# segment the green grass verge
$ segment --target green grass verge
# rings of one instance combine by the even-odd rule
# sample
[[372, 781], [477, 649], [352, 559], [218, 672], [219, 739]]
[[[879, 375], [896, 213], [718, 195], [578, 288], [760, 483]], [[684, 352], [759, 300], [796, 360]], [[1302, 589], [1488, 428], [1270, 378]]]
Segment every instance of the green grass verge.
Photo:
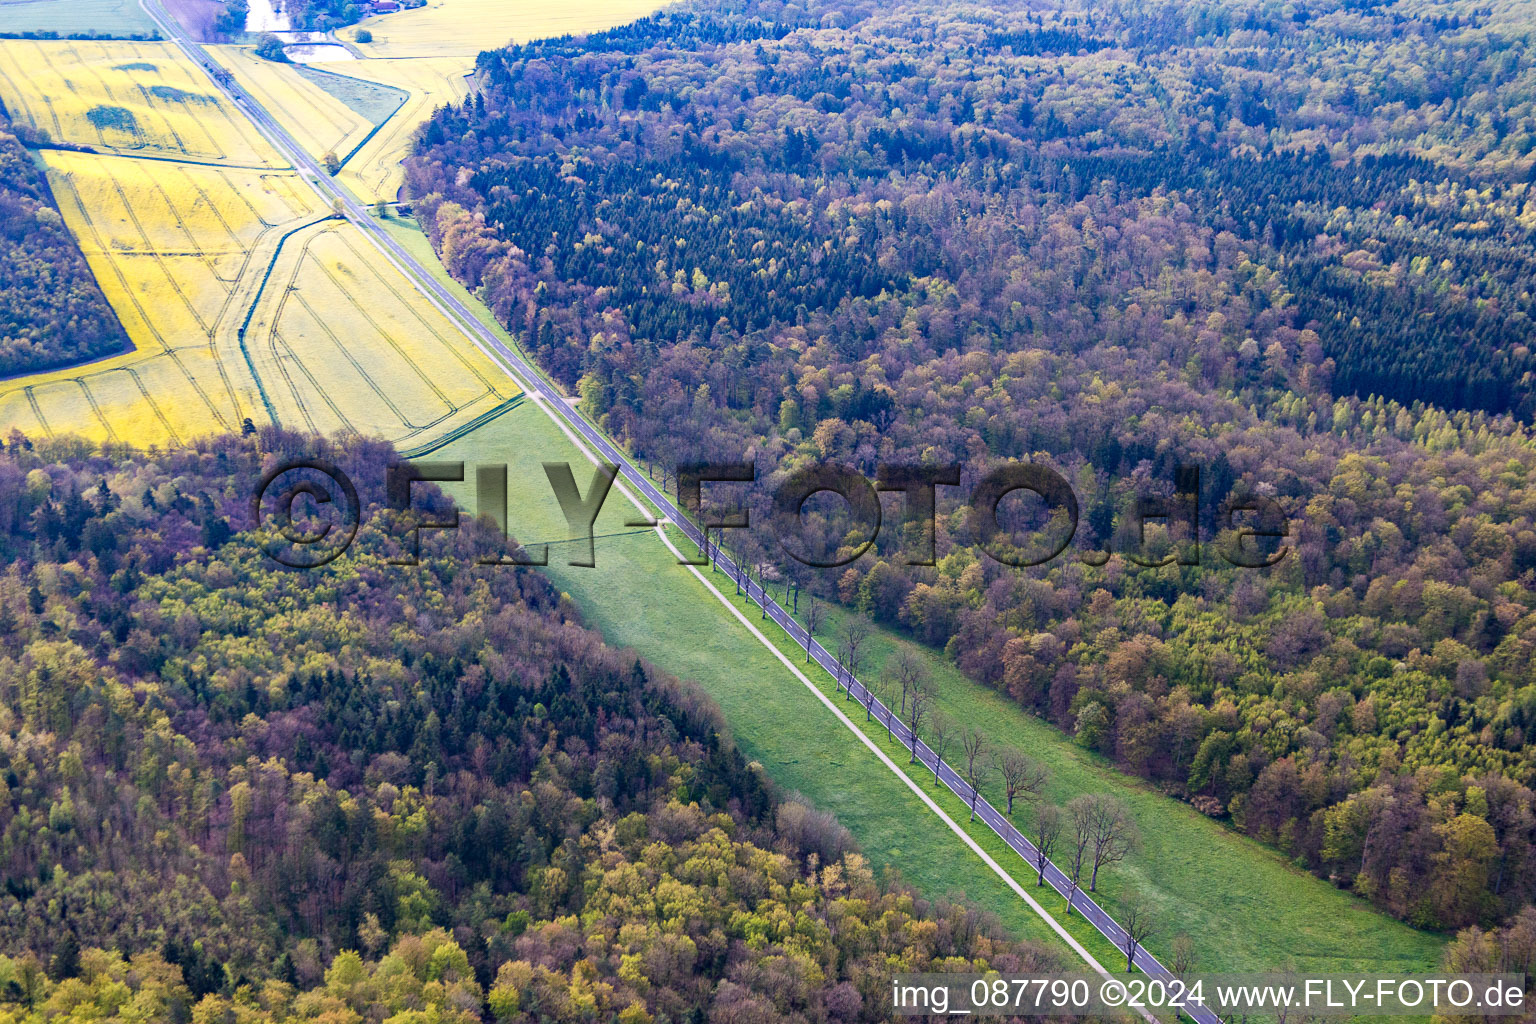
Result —
[[[960, 892], [999, 916], [1016, 934], [1038, 938], [1049, 934], [1036, 917], [820, 705], [651, 535], [627, 533], [628, 502], [613, 494], [599, 522], [599, 539], [595, 570], [566, 567], [560, 546], [551, 548], [549, 575], [611, 643], [628, 646], [674, 675], [694, 680], [720, 704], [745, 755], [759, 761], [779, 785], [801, 792], [844, 822], [877, 867], [893, 867], [930, 896]], [[1150, 944], [1155, 953], [1166, 954], [1176, 933], [1191, 935], [1203, 970], [1412, 971], [1435, 966], [1444, 939], [1391, 921], [1360, 901], [1290, 865], [1276, 853], [1123, 775], [1000, 695], [965, 678], [943, 656], [925, 650], [943, 711], [1039, 758], [1052, 771], [1048, 798], [1060, 804], [1083, 792], [1109, 792], [1126, 801], [1142, 830], [1144, 847], [1100, 884], [1101, 901], [1112, 909], [1130, 891], [1146, 895], [1157, 908], [1161, 928]], [[529, 541], [562, 539], [568, 533], [538, 463], [547, 459], [568, 459], [585, 489], [586, 463], [539, 407], [529, 403], [435, 454], [434, 458], [509, 463], [511, 530]], [[387, 228], [463, 299], [469, 293], [448, 278], [413, 221], [391, 218]], [[1108, 967], [1119, 954], [1080, 918], [1065, 919], [1060, 899], [1036, 895]], [[972, 837], [1028, 888], [1035, 881], [1027, 866], [984, 827], [974, 826]], [[921, 769], [910, 773], [958, 821], [965, 822], [965, 806]], [[895, 647], [894, 635], [877, 630], [869, 663], [877, 666]], [[865, 728], [900, 765], [907, 759], [876, 722]], [[785, 635], [763, 630], [791, 658], [797, 650]], [[806, 672], [827, 694], [834, 690], [824, 673]], [[509, 343], [506, 333], [484, 312], [481, 318]], [[469, 485], [453, 492], [472, 508]], [[730, 597], [734, 588], [719, 575], [716, 584]], [[834, 609], [828, 634], [843, 614]], [[851, 701], [845, 711], [862, 725]]]
[[[995, 745], [1016, 748], [1043, 763], [1051, 773], [1045, 798], [1060, 805], [1085, 792], [1108, 793], [1124, 801], [1138, 824], [1144, 843], [1126, 862], [1101, 875], [1097, 899], [1112, 911], [1132, 893], [1151, 902], [1161, 926], [1149, 946], [1160, 955], [1170, 949], [1173, 936], [1182, 932], [1193, 939], [1202, 971], [1411, 972], [1436, 967], [1446, 938], [1409, 927], [1377, 912], [1365, 902], [1294, 866], [1280, 854], [1115, 769], [1107, 759], [1084, 750], [1051, 725], [1025, 712], [1012, 700], [966, 677], [939, 652], [913, 645], [928, 665], [937, 696], [936, 707], [955, 721], [983, 730]], [[871, 679], [902, 641], [891, 631], [875, 628], [866, 646]], [[849, 612], [829, 606], [819, 639], [831, 649]], [[1003, 788], [995, 781], [981, 788], [996, 807], [1005, 807]], [[1016, 806], [1015, 822], [1027, 832], [1030, 810]], [[771, 636], [785, 651], [800, 650], [788, 638]]]
[[[671, 673], [698, 683], [722, 708], [740, 750], [786, 789], [801, 792], [848, 827], [876, 869], [894, 868], [920, 890], [931, 896], [962, 895], [997, 916], [1012, 934], [1057, 944], [1045, 925], [974, 855], [960, 848], [959, 841], [798, 682], [730, 614], [652, 534], [624, 526], [634, 509], [615, 491], [599, 516], [596, 568], [569, 567], [569, 532], [540, 465], [544, 461], [569, 461], [584, 493], [590, 479], [590, 465], [536, 404], [527, 401], [490, 424], [434, 453], [432, 459], [508, 465], [510, 530], [530, 545], [553, 540], [547, 575], [611, 644], [630, 649]], [[473, 484], [445, 486], [467, 508], [474, 508]]]

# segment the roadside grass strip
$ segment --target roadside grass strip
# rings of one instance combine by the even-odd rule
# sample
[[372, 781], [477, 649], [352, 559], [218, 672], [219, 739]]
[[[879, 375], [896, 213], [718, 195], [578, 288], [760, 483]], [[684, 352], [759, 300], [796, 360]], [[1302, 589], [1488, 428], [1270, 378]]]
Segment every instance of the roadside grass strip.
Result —
[[[873, 679], [904, 645], [925, 663], [936, 697], [935, 708], [959, 725], [982, 729], [997, 748], [1015, 748], [1040, 762], [1050, 774], [1044, 798], [1060, 807], [1084, 792], [1109, 794], [1125, 803], [1143, 838], [1139, 850], [1099, 882], [1110, 909], [1135, 895], [1153, 906], [1163, 944], [1181, 932], [1192, 938], [1201, 969], [1260, 972], [1280, 968], [1321, 973], [1368, 971], [1412, 973], [1436, 968], [1447, 937], [1412, 928], [1375, 911], [1368, 903], [1295, 866], [1279, 853], [1115, 768], [1108, 759], [1083, 749], [1052, 725], [1032, 715], [1007, 696], [967, 677], [941, 652], [905, 640], [890, 630], [875, 625], [866, 644], [870, 669], [862, 674]], [[819, 637], [831, 647], [853, 613], [825, 603]], [[996, 803], [1005, 798], [996, 780], [981, 789]], [[1022, 830], [1033, 820], [1032, 811], [1020, 805], [1015, 816]], [[786, 650], [805, 651], [781, 633], [774, 638]]]
[[[527, 545], [550, 542], [550, 565], [542, 571], [615, 646], [628, 648], [671, 673], [698, 683], [722, 709], [738, 747], [784, 790], [800, 793], [848, 827], [877, 871], [894, 870], [929, 898], [964, 897], [990, 913], [1013, 935], [1049, 943], [1074, 963], [1079, 958], [979, 859], [956, 849], [956, 839], [934, 820], [921, 798], [878, 762], [834, 717], [815, 705], [773, 652], [741, 628], [738, 619], [648, 531], [625, 526], [635, 513], [616, 493], [606, 502], [594, 531], [605, 536], [599, 543], [597, 568], [569, 567], [570, 532], [544, 478], [544, 461], [568, 461], [584, 489], [590, 462], [537, 403], [528, 400], [476, 432], [431, 454], [434, 460], [465, 461], [469, 483], [443, 485], [467, 511], [473, 509], [473, 464], [497, 463], [508, 465], [508, 516], [513, 533]], [[1112, 963], [1113, 949], [1084, 942], [1084, 946], [1102, 963]], [[990, 856], [1003, 856], [1000, 845]]]

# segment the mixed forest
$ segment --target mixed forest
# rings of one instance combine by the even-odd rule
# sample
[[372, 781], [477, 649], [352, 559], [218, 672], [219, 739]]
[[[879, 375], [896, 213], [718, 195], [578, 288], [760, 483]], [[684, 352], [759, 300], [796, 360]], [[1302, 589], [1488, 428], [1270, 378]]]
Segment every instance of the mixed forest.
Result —
[[289, 0], [284, 9], [293, 25], [323, 31], [358, 22], [363, 17], [363, 6], [353, 0]]
[[63, 366], [125, 350], [129, 342], [58, 211], [43, 175], [0, 109], [0, 377]]
[[[539, 574], [474, 562], [501, 534], [483, 523], [426, 543], [419, 566], [391, 565], [401, 524], [381, 509], [389, 445], [355, 440], [341, 448], [273, 430], [150, 455], [10, 435], [0, 456], [0, 962], [0, 1021], [379, 1022], [414, 1024], [491, 1021], [751, 1022], [880, 1020], [890, 972], [903, 969], [1062, 969], [1051, 952], [1001, 937], [992, 922], [965, 906], [926, 901], [871, 871], [835, 821], [771, 790], [759, 766], [744, 762], [703, 696], [600, 641]], [[284, 457], [321, 455], [341, 462], [363, 487], [364, 524], [350, 556], [309, 572], [276, 566], [246, 522], [249, 493], [262, 472]], [[441, 512], [447, 500], [426, 493], [416, 503]]]
[[[1497, 926], [1536, 899], [1536, 517], [1531, 330], [1536, 70], [1530, 18], [1513, 5], [1319, 0], [1281, 4], [1104, 3], [1057, 6], [747, 1], [680, 6], [609, 32], [482, 53], [471, 98], [434, 116], [408, 165], [408, 187], [440, 256], [596, 419], [663, 475], [680, 462], [756, 460], [760, 485], [735, 494], [764, 523], [772, 486], [800, 466], [838, 462], [872, 478], [881, 463], [958, 464], [967, 486], [1004, 460], [1044, 462], [1070, 481], [1082, 509], [1075, 540], [1062, 557], [1031, 569], [1004, 565], [980, 551], [961, 504], [968, 488], [940, 488], [934, 565], [914, 564], [912, 530], [886, 530], [863, 556], [818, 572], [792, 563], [765, 534], [727, 536], [746, 560], [950, 653], [961, 668], [1135, 774], [1280, 849], [1305, 867], [1420, 927]], [[1135, 546], [1124, 531], [1140, 496], [1169, 496], [1180, 464], [1200, 467], [1200, 563], [1189, 557], [1191, 537], [1154, 528]], [[1256, 499], [1274, 503], [1288, 532], [1278, 565], [1240, 569], [1217, 556], [1228, 511]], [[830, 510], [806, 519], [827, 550], [852, 557], [867, 540]]]

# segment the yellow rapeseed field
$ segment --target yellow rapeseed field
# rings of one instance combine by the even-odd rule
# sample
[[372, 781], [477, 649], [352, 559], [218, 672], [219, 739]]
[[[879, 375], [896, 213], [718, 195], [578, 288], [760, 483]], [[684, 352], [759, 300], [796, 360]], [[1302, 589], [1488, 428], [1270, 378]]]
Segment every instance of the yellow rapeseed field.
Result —
[[257, 58], [250, 47], [216, 46], [207, 49], [267, 111], [275, 117], [301, 146], [318, 160], [331, 153], [344, 163], [336, 176], [360, 201], [395, 200], [403, 180], [401, 161], [408, 155], [414, 133], [436, 107], [463, 99], [468, 90], [467, 75], [473, 63], [457, 57], [365, 60], [311, 64], [315, 70], [394, 87], [408, 95], [399, 108], [378, 128], [298, 72], [294, 67]]
[[245, 336], [257, 374], [265, 384], [265, 397], [283, 422], [325, 432], [348, 429], [369, 430], [369, 423], [389, 423], [388, 437], [405, 446], [423, 443], [494, 407], [512, 395], [503, 378], [437, 309], [409, 289], [387, 262], [381, 261], [354, 226], [330, 220], [292, 239]]
[[[313, 65], [317, 68], [403, 89], [410, 97], [344, 165], [336, 178], [362, 201], [395, 200], [403, 180], [402, 160], [408, 155], [415, 132], [437, 107], [464, 99], [468, 92], [467, 75], [473, 64], [456, 58], [422, 58], [398, 60], [364, 60]], [[294, 119], [284, 121], [285, 126], [292, 126]]]
[[475, 55], [484, 50], [543, 37], [592, 32], [638, 19], [664, 6], [656, 0], [570, 0], [557, 4], [510, 3], [505, 0], [429, 0], [425, 7], [368, 18], [358, 26], [372, 32], [373, 43], [357, 45], [359, 50], [372, 57], [463, 57], [464, 71], [471, 69]]
[[259, 167], [283, 167], [287, 165], [240, 112], [222, 98], [212, 83], [171, 44], [112, 41], [44, 40], [7, 40], [0, 47], [0, 89], [13, 120], [39, 128], [54, 140], [110, 152]]
[[[241, 152], [229, 140], [260, 140], [249, 124], [213, 125], [200, 135], [168, 117], [184, 149], [173, 150], [171, 135], [155, 135], [155, 160], [114, 145], [112, 154], [44, 151], [49, 181], [62, 213], [134, 345], [134, 351], [94, 363], [0, 382], [0, 432], [13, 426], [32, 434], [74, 433], [147, 447], [239, 427], [243, 420], [322, 430], [352, 429], [385, 437], [408, 447], [429, 442], [460, 428], [516, 395], [504, 377], [350, 225], [333, 218], [314, 193], [265, 146], [248, 143]], [[95, 87], [111, 100], [128, 94], [130, 83], [180, 81], [182, 89], [200, 88], [197, 69], [166, 49], [133, 43], [68, 44], [91, 49], [91, 61], [77, 60], [67, 82], [41, 74], [20, 78], [9, 72], [39, 62], [38, 43], [0, 40], [0, 101], [24, 118], [82, 103]]]
[[225, 68], [231, 72], [240, 85], [285, 127], [296, 142], [318, 160], [332, 152], [343, 158], [365, 139], [373, 127], [371, 123], [320, 87], [302, 77], [291, 64], [276, 63], [255, 56], [253, 48], [240, 46], [210, 46], [206, 49]]
[[50, 151], [45, 154], [51, 188], [99, 283], [134, 344], [134, 351], [100, 362], [6, 382], [0, 386], [0, 423], [53, 432], [73, 432], [143, 445], [238, 427], [248, 414], [239, 394], [253, 390], [248, 371], [229, 357], [243, 312], [238, 300], [253, 288], [283, 231], [319, 218], [318, 202], [291, 173]]
[[80, 207], [81, 217], [89, 217], [89, 232], [77, 239], [88, 254], [94, 249], [122, 252], [188, 251], [242, 255], [262, 233], [319, 211], [319, 199], [290, 172], [166, 162], [108, 160], [92, 154], [45, 151], [58, 202]]

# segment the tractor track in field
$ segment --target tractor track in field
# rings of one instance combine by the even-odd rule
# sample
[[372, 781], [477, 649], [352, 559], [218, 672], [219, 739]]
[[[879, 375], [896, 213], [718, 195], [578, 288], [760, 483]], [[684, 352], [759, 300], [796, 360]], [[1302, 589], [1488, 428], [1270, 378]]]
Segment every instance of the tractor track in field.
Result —
[[178, 435], [159, 406], [153, 399], [148, 389], [136, 369], [130, 365], [122, 368], [129, 376], [140, 393], [144, 402], [148, 405], [171, 439], [173, 444], [181, 443]]
[[[246, 336], [249, 327], [282, 251], [283, 246], [292, 235], [332, 218], [332, 214], [292, 227], [280, 236], [255, 291], [242, 322], [236, 329], [237, 345], [270, 420], [275, 424], [281, 422], [251, 357]], [[275, 336], [277, 329], [277, 320], [274, 316], [272, 331]]]
[[[136, 315], [158, 345], [158, 352], [150, 348], [135, 348], [145, 354], [146, 359], [166, 357], [176, 366], [177, 370], [193, 389], [211, 416], [227, 430], [230, 423], [211, 400], [195, 377], [180, 360], [176, 347], [171, 344], [144, 307], [140, 296], [130, 285], [117, 259], [107, 259], [107, 263], [117, 281], [120, 294], [131, 304]], [[89, 215], [88, 209], [72, 176], [63, 173], [59, 178], [72, 200], [81, 211], [85, 223], [96, 241], [98, 252], [111, 253], [118, 251], [105, 246], [97, 221]], [[25, 388], [28, 399], [45, 430], [52, 432], [33, 393], [34, 386], [30, 385]], [[232, 400], [234, 395], [221, 363], [215, 356], [215, 361]], [[110, 177], [122, 203], [128, 202], [115, 175]], [[78, 378], [88, 390], [90, 375]], [[140, 237], [149, 242], [140, 227]], [[157, 261], [163, 273], [167, 269]]]

